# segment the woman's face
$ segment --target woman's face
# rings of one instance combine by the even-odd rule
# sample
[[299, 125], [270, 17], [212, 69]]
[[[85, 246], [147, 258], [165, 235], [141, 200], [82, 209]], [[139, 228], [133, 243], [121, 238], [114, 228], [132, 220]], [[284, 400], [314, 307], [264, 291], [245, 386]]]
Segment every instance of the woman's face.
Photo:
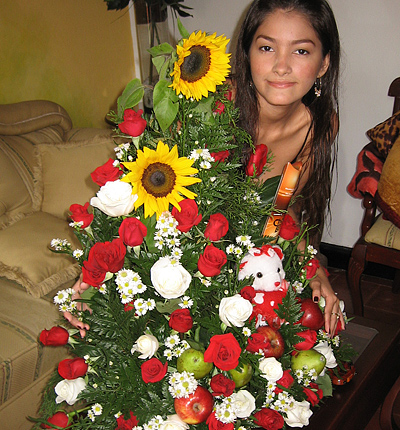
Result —
[[254, 35], [249, 54], [252, 79], [258, 94], [261, 105], [265, 102], [275, 106], [286, 106], [298, 102], [314, 85], [316, 78], [324, 75], [329, 65], [329, 55], [323, 58], [322, 45], [317, 34], [304, 14], [294, 11], [286, 11], [278, 9], [267, 16]]

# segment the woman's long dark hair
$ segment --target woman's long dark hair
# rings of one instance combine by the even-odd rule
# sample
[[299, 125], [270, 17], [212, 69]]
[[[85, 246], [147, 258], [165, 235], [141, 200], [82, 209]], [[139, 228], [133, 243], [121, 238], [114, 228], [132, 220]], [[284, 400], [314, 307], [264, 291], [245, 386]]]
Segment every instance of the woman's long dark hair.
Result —
[[326, 209], [330, 212], [331, 185], [333, 169], [336, 161], [337, 145], [336, 137], [338, 126], [338, 89], [340, 54], [340, 41], [335, 19], [332, 11], [326, 0], [257, 0], [252, 3], [242, 25], [237, 44], [234, 72], [236, 89], [235, 104], [240, 110], [241, 124], [256, 141], [259, 116], [259, 108], [256, 91], [252, 82], [249, 55], [250, 47], [257, 30], [267, 16], [276, 10], [295, 11], [305, 15], [316, 32], [322, 44], [323, 56], [330, 55], [330, 63], [327, 71], [321, 80], [321, 96], [316, 98], [313, 87], [303, 98], [303, 102], [308, 108], [312, 117], [312, 131], [310, 155], [307, 161], [311, 166], [309, 179], [301, 191], [301, 198], [299, 202], [299, 210], [300, 218], [312, 225], [318, 225], [321, 232], [323, 227]]

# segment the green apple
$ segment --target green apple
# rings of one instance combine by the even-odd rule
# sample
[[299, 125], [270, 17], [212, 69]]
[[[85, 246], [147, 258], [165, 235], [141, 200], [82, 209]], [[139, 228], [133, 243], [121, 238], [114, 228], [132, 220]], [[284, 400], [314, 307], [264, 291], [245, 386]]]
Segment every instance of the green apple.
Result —
[[250, 380], [252, 376], [253, 372], [251, 365], [247, 364], [242, 364], [244, 365], [239, 365], [236, 369], [228, 370], [232, 377], [232, 379], [235, 383], [235, 388], [240, 388], [247, 384]]
[[189, 348], [184, 351], [178, 358], [177, 363], [177, 369], [179, 373], [185, 371], [194, 374], [195, 379], [200, 379], [207, 375], [211, 371], [213, 364], [204, 361], [204, 355], [203, 351], [197, 350], [193, 348]]
[[318, 376], [324, 368], [326, 363], [326, 359], [324, 355], [313, 349], [308, 350], [303, 350], [298, 352], [292, 356], [291, 361], [291, 367], [293, 371], [299, 370], [303, 370], [304, 366], [307, 366], [308, 369], [315, 369]]

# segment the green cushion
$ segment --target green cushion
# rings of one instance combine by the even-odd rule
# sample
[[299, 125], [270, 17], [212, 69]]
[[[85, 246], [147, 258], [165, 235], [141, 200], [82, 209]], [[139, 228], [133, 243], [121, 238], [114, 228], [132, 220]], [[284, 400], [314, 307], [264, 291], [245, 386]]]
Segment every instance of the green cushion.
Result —
[[41, 162], [41, 175], [38, 179], [38, 183], [41, 187], [42, 201], [41, 210], [48, 213], [67, 220], [68, 210], [71, 204], [77, 203], [83, 205], [93, 197], [100, 187], [91, 180], [90, 173], [99, 166], [107, 162], [109, 158], [114, 158], [115, 154], [114, 149], [115, 145], [110, 137], [97, 136], [99, 137], [84, 141], [53, 144], [40, 144], [36, 146], [38, 150]]
[[396, 227], [393, 223], [388, 220], [385, 220], [381, 214], [371, 228], [365, 236], [365, 241], [370, 243], [374, 243], [383, 246], [400, 250], [400, 229]]
[[68, 222], [43, 212], [35, 212], [8, 227], [0, 231], [0, 275], [17, 282], [24, 287], [36, 298], [44, 295], [65, 282], [74, 279], [80, 272], [78, 264], [69, 256], [62, 254], [56, 254], [48, 249], [51, 240], [55, 238], [67, 239], [75, 248], [80, 246]]

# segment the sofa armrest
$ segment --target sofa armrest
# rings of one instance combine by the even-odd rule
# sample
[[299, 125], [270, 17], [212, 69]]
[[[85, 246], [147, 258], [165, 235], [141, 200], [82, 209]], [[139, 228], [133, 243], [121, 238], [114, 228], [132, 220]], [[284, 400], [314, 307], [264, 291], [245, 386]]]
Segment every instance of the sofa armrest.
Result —
[[0, 135], [12, 136], [25, 134], [52, 126], [58, 127], [62, 135], [67, 132], [72, 128], [72, 121], [65, 109], [53, 102], [42, 100], [35, 100], [31, 101], [27, 101], [11, 104], [0, 105]]

